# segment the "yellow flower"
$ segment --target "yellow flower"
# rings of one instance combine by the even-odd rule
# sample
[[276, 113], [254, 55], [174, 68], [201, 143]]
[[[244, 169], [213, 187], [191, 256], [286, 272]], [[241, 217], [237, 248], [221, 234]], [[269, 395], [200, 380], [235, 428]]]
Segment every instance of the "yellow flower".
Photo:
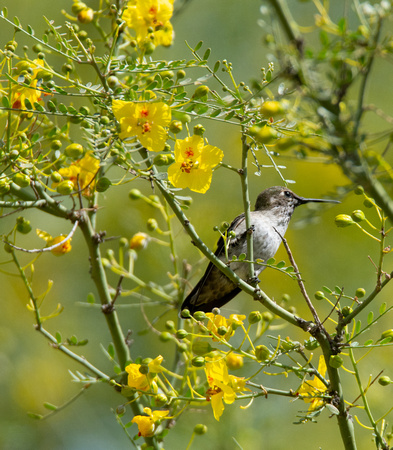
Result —
[[212, 168], [221, 162], [224, 153], [218, 148], [210, 145], [205, 145], [202, 137], [195, 135], [182, 140], [176, 140], [175, 147], [175, 163], [168, 168], [168, 178], [174, 187], [183, 188], [187, 187], [193, 191], [201, 193], [205, 193], [210, 187], [212, 176]]
[[213, 358], [205, 357], [206, 363], [205, 371], [209, 387], [206, 393], [206, 399], [211, 402], [214, 416], [218, 422], [224, 410], [224, 402], [227, 404], [232, 404], [236, 398], [236, 392], [238, 392], [245, 389], [245, 380], [242, 378], [236, 377], [232, 375], [228, 375], [228, 370], [223, 358]]
[[[309, 411], [317, 410], [322, 407], [324, 403], [324, 399], [319, 397], [327, 391], [326, 385], [316, 376], [314, 376], [313, 380], [309, 381], [305, 380], [296, 392], [302, 396], [304, 401], [311, 404], [309, 408]], [[324, 357], [321, 355], [319, 359], [318, 372], [324, 377], [327, 369]]]
[[145, 437], [153, 436], [156, 426], [156, 424], [169, 414], [169, 411], [154, 411], [152, 412], [150, 408], [146, 407], [143, 410], [146, 416], [138, 415], [132, 419], [132, 423], [136, 423], [138, 426], [139, 431], [137, 435]]
[[[54, 238], [48, 233], [42, 230], [37, 229], [36, 232], [38, 237], [39, 237], [47, 242], [47, 247], [50, 247], [63, 241], [68, 235], [60, 235]], [[72, 248], [71, 243], [71, 238], [70, 238], [59, 246], [52, 249], [50, 252], [56, 256], [60, 256], [67, 253], [71, 251]]]
[[79, 188], [83, 191], [83, 195], [89, 196], [94, 189], [94, 184], [93, 180], [97, 173], [98, 172], [100, 163], [99, 160], [92, 156], [94, 152], [87, 152], [83, 158], [72, 164], [68, 167], [59, 169], [59, 173], [63, 178], [68, 179], [73, 182], [74, 186], [74, 190], [78, 190], [78, 182], [79, 184]]
[[164, 358], [160, 355], [153, 360], [147, 364], [148, 370], [146, 374], [140, 372], [141, 365], [133, 363], [129, 364], [125, 369], [128, 374], [128, 386], [139, 390], [146, 391], [151, 390], [155, 392], [157, 391], [157, 385], [154, 380], [155, 374], [156, 374], [162, 371], [161, 364]]
[[[139, 44], [149, 41], [156, 45], [161, 45], [168, 46], [172, 44], [174, 34], [172, 25], [169, 21], [173, 14], [173, 0], [134, 0], [128, 2], [127, 8], [124, 12], [123, 17], [128, 27], [134, 29], [136, 33], [136, 38]], [[153, 33], [153, 38], [151, 41], [149, 34]]]
[[128, 102], [120, 100], [113, 100], [112, 105], [113, 113], [120, 124], [121, 130], [119, 137], [123, 139], [136, 136], [142, 145], [149, 150], [157, 152], [163, 150], [167, 137], [167, 133], [164, 127], [168, 126], [171, 120], [171, 111], [169, 106], [163, 102]]
[[[223, 316], [218, 314], [216, 315], [212, 313], [205, 313], [209, 320], [207, 324], [207, 327], [211, 334], [221, 339], [223, 338], [227, 340], [234, 334], [236, 328], [241, 325], [246, 317], [245, 315], [240, 315], [232, 314], [228, 320]], [[218, 328], [224, 327], [228, 330], [226, 334], [222, 336], [218, 335]]]
[[130, 249], [135, 250], [140, 250], [144, 249], [148, 245], [149, 237], [146, 233], [141, 232], [137, 232], [130, 240]]

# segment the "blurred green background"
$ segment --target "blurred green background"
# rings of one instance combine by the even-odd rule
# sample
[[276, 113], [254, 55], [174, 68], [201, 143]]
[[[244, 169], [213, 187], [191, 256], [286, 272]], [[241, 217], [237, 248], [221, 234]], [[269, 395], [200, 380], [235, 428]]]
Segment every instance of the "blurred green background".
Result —
[[[27, 295], [19, 278], [0, 273], [1, 298], [0, 333], [0, 448], [7, 450], [83, 450], [126, 449], [132, 447], [110, 411], [124, 400], [104, 385], [91, 386], [76, 402], [43, 422], [27, 418], [27, 412], [45, 413], [43, 402], [61, 405], [77, 394], [82, 386], [72, 383], [68, 370], [81, 370], [78, 365], [50, 347], [43, 337], [34, 331], [32, 314], [26, 309]], [[165, 446], [167, 450], [185, 448], [195, 424], [206, 423], [210, 429], [206, 435], [196, 437], [191, 449], [237, 449], [236, 440], [243, 449], [276, 450], [289, 447], [302, 450], [341, 448], [341, 441], [335, 420], [324, 411], [317, 424], [293, 425], [298, 411], [307, 409], [306, 404], [272, 396], [267, 399], [258, 399], [248, 409], [240, 410], [238, 403], [226, 408], [220, 422], [214, 421], [210, 407], [188, 410], [168, 437]], [[303, 220], [309, 215], [306, 206], [296, 211], [287, 238], [311, 294], [325, 285], [332, 288], [338, 285], [351, 295], [361, 286], [370, 292], [375, 282], [375, 269], [366, 257], [377, 258], [379, 247], [357, 230], [339, 229], [334, 225], [334, 215], [362, 208], [361, 199], [350, 193], [340, 205], [319, 207], [314, 221]], [[160, 49], [156, 57], [169, 60], [179, 58], [192, 59], [184, 40], [194, 46], [200, 39], [212, 50], [211, 61], [226, 59], [232, 62], [235, 79], [248, 83], [251, 78], [260, 76], [261, 67], [266, 67], [272, 58], [263, 47], [264, 32], [259, 0], [194, 0], [172, 20], [176, 34], [175, 44], [169, 49]], [[76, 234], [72, 241], [73, 251], [60, 259], [46, 254], [37, 261], [34, 285], [37, 293], [45, 291], [48, 279], [54, 280], [54, 286], [46, 301], [46, 312], [51, 312], [59, 302], [66, 308], [62, 315], [46, 324], [50, 332], [61, 331], [63, 338], [75, 335], [80, 339], [89, 338], [89, 344], [77, 351], [109, 374], [112, 368], [99, 346], [107, 347], [110, 337], [99, 309], [81, 304], [94, 289], [89, 273], [87, 253], [80, 235]], [[240, 181], [235, 173], [221, 169], [215, 173], [211, 189], [204, 195], [196, 194], [188, 215], [203, 239], [213, 248], [217, 239], [213, 226], [232, 219], [242, 211]], [[109, 235], [130, 237], [138, 231], [146, 231], [146, 220], [151, 217], [159, 218], [154, 210], [128, 199], [129, 185], [110, 189], [102, 196], [98, 227]], [[281, 158], [278, 162], [287, 166], [284, 177], [297, 181], [292, 190], [303, 196], [318, 198], [348, 183], [336, 167]], [[146, 329], [140, 306], [118, 307], [123, 328], [133, 330], [134, 343], [131, 350], [133, 356], [154, 357], [162, 352], [170, 363], [172, 349], [154, 336], [137, 334]], [[23, 25], [30, 24], [39, 36], [46, 27], [41, 15], [63, 23], [59, 8], [70, 10], [72, 2], [41, 0], [38, 5], [25, 0], [2, 0], [2, 6], [7, 6], [10, 16], [17, 15]], [[209, 143], [224, 150], [226, 163], [239, 167], [241, 155], [240, 135], [237, 129], [213, 121], [204, 123]], [[151, 243], [148, 251], [139, 254], [137, 272], [143, 279], [166, 283], [171, 264], [166, 249]], [[285, 293], [302, 317], [310, 317], [294, 282], [270, 269], [262, 274], [262, 289], [279, 302]], [[388, 376], [391, 365], [391, 351], [376, 351], [361, 363], [363, 383], [383, 369]], [[392, 112], [391, 96], [386, 95], [385, 72], [383, 66], [377, 66], [373, 84], [368, 93], [371, 102]], [[35, 227], [55, 235], [69, 231], [62, 221], [31, 212], [25, 214]], [[266, 169], [260, 177], [250, 176], [252, 202], [261, 190], [282, 182], [273, 169]], [[201, 256], [176, 222], [179, 256], [194, 265]], [[386, 398], [391, 396], [391, 387], [374, 386], [372, 406], [376, 418], [386, 412]], [[222, 310], [227, 315], [236, 312], [247, 313], [261, 306], [240, 295]], [[315, 11], [312, 3], [297, 2], [293, 12], [305, 25], [313, 22]], [[359, 450], [373, 448], [370, 432], [356, 425]], [[385, 317], [370, 333], [370, 338], [377, 339], [381, 331], [392, 327]], [[12, 38], [12, 29], [1, 22], [0, 41], [1, 46]], [[303, 341], [305, 337], [300, 331], [283, 328], [279, 334]], [[29, 248], [39, 247], [39, 240], [33, 233], [20, 242]], [[274, 387], [280, 386], [281, 377], [261, 377], [261, 383]], [[376, 313], [381, 302], [390, 300], [392, 289], [387, 288], [372, 308]], [[7, 230], [16, 216], [0, 220], [0, 226]], [[177, 320], [174, 313], [155, 325], [162, 330], [166, 319]], [[329, 305], [319, 305], [322, 317], [330, 312]], [[358, 395], [354, 386], [346, 396], [352, 400]], [[157, 313], [146, 307], [146, 313], [151, 320]], [[265, 155], [258, 155], [262, 164], [270, 164]], [[288, 259], [281, 248], [276, 259]], [[143, 191], [149, 193], [147, 184], [137, 184]], [[337, 14], [341, 14], [341, 2], [336, 2]], [[362, 411], [356, 411], [361, 419], [366, 423]], [[11, 266], [1, 266], [7, 272]], [[248, 375], [246, 365], [242, 374]]]

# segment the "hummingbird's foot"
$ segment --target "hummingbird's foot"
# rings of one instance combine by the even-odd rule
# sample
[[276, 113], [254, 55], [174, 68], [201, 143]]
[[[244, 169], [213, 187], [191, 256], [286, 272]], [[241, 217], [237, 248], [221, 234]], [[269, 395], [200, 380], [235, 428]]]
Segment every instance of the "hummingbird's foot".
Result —
[[253, 285], [251, 286], [255, 286], [259, 284], [260, 282], [259, 278], [256, 276], [252, 277], [247, 279], [247, 283]]
[[246, 231], [247, 234], [253, 234], [255, 230], [255, 225], [251, 225]]

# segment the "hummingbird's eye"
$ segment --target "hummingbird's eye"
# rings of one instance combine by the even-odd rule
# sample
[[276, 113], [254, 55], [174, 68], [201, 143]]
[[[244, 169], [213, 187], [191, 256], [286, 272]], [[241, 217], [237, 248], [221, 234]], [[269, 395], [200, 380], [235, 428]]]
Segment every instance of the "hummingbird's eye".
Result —
[[284, 195], [288, 197], [288, 198], [292, 197], [291, 192], [289, 191], [284, 191]]

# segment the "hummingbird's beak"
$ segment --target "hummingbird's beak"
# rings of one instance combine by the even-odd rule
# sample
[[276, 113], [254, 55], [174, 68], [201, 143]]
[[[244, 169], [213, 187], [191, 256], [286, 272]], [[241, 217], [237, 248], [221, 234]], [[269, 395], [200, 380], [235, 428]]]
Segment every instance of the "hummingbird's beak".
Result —
[[322, 199], [306, 198], [298, 196], [296, 196], [297, 201], [298, 199], [298, 203], [296, 206], [302, 205], [308, 203], [341, 203], [340, 201], [331, 199]]

